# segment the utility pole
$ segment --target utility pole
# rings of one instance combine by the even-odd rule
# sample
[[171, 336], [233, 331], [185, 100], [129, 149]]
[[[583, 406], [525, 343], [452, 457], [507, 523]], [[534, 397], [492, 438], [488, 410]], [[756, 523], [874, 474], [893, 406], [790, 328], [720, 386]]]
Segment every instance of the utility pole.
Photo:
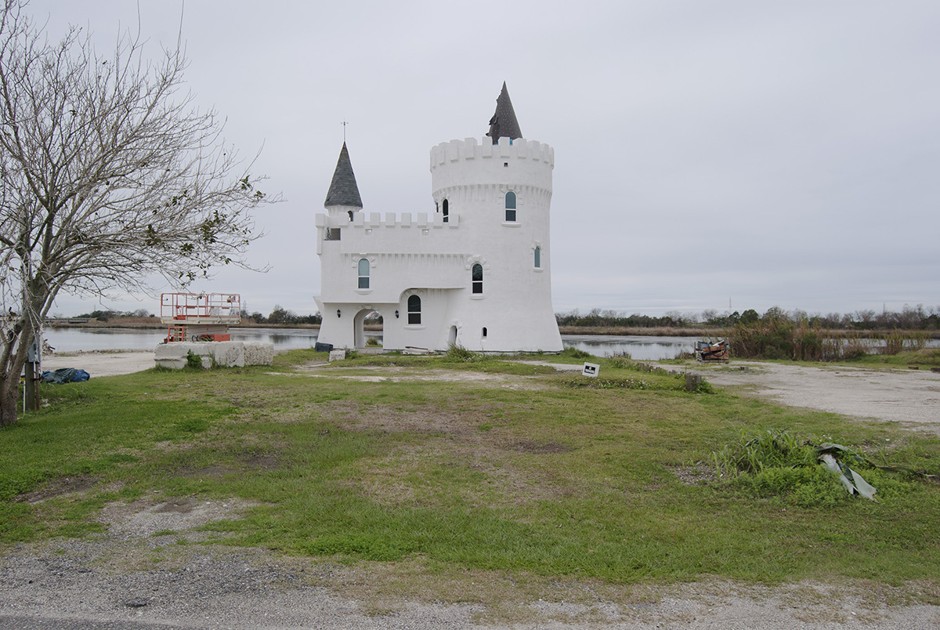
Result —
[[40, 395], [41, 365], [42, 335], [41, 330], [35, 334], [27, 352], [27, 361], [25, 365], [25, 390], [24, 411], [35, 411], [39, 409], [40, 405]]

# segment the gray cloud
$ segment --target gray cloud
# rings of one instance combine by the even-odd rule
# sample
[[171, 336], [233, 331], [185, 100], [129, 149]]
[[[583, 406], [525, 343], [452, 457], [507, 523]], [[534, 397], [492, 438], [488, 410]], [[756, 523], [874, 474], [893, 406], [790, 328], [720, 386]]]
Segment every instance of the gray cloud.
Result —
[[[933, 2], [603, 2], [343, 3], [274, 2], [266, 4], [204, 1], [187, 3], [182, 18], [183, 37], [191, 63], [187, 76], [199, 103], [227, 116], [226, 135], [249, 157], [264, 144], [256, 167], [287, 200], [258, 214], [267, 235], [251, 252], [252, 261], [273, 266], [265, 276], [223, 270], [205, 289], [241, 292], [252, 310], [269, 311], [275, 303], [299, 312], [312, 312], [320, 284], [312, 220], [321, 207], [343, 137], [340, 122], [347, 119], [350, 152], [367, 212], [425, 211], [431, 204], [428, 149], [445, 140], [483, 135], [502, 81], [507, 81], [524, 135], [554, 145], [556, 153], [552, 248], [553, 293], [557, 310], [604, 308], [641, 312], [739, 308], [765, 309], [772, 305], [825, 312], [939, 303], [937, 241], [940, 234], [940, 85], [934, 76], [940, 64], [940, 6]], [[118, 23], [137, 27], [135, 2], [61, 3], [35, 0], [29, 10], [48, 19], [50, 33], [61, 33], [68, 22], [90, 26], [104, 47], [113, 41]], [[140, 0], [140, 23], [154, 53], [176, 41], [182, 3]], [[62, 312], [82, 307], [61, 299]]]

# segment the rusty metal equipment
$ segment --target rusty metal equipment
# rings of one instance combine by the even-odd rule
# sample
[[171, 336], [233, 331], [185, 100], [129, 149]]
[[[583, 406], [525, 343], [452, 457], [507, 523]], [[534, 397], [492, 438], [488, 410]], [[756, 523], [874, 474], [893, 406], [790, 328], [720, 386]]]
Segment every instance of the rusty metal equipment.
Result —
[[705, 340], [695, 342], [694, 355], [696, 360], [705, 362], [708, 361], [726, 362], [730, 360], [730, 346], [727, 340], [722, 339], [717, 341]]
[[230, 336], [228, 326], [240, 324], [241, 310], [240, 294], [204, 293], [162, 293], [161, 298], [161, 306], [160, 311], [161, 321], [169, 327], [164, 343], [188, 341], [230, 341]]

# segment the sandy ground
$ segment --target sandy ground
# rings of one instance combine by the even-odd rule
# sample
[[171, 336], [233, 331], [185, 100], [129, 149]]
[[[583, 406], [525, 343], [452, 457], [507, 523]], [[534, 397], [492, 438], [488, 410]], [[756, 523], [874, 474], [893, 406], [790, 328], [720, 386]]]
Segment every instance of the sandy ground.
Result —
[[693, 369], [715, 385], [739, 388], [789, 406], [809, 408], [832, 412], [860, 419], [873, 419], [898, 423], [905, 427], [940, 434], [940, 374], [925, 369], [913, 370], [876, 370], [845, 367], [816, 367], [750, 362], [732, 363], [728, 365], [703, 366]]
[[[395, 587], [381, 586], [390, 569], [381, 565], [344, 566], [319, 559], [284, 558], [263, 550], [201, 545], [204, 535], [194, 529], [212, 520], [235, 517], [246, 506], [237, 501], [200, 501], [189, 497], [170, 502], [143, 499], [131, 504], [110, 504], [101, 513], [108, 532], [95, 539], [61, 540], [9, 548], [0, 553], [0, 628], [439, 628], [723, 628], [732, 629], [849, 628], [907, 629], [940, 627], [940, 606], [907, 604], [908, 597], [923, 598], [918, 589], [936, 589], [933, 585], [908, 585], [898, 588], [868, 583], [804, 583], [767, 587], [712, 581], [666, 586], [617, 587], [556, 579], [541, 586], [514, 591], [512, 577], [494, 575], [481, 578], [506, 581], [506, 602], [500, 610], [489, 609], [468, 593], [452, 605], [428, 597], [395, 595]], [[913, 429], [937, 432], [940, 427], [940, 375], [924, 371], [875, 371], [747, 363], [742, 365], [696, 367], [715, 385], [735, 388], [785, 404], [898, 423]], [[150, 351], [46, 357], [44, 368], [79, 367], [98, 377], [136, 372], [154, 366]], [[63, 492], [81, 492], [80, 484]]]
[[85, 352], [54, 354], [43, 357], [42, 369], [51, 371], [62, 368], [79, 368], [88, 372], [92, 378], [97, 377], [112, 376], [133, 373], [148, 369], [155, 366], [153, 351], [129, 351], [125, 352]]

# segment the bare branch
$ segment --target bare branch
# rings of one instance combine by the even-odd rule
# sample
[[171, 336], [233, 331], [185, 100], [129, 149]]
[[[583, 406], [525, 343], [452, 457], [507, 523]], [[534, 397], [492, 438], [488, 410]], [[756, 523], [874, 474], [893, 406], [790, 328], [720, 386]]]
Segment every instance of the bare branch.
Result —
[[273, 200], [257, 189], [264, 179], [254, 176], [222, 138], [223, 123], [214, 111], [199, 111], [182, 80], [187, 64], [180, 39], [153, 61], [144, 55], [139, 18], [136, 33], [123, 31], [107, 55], [97, 52], [88, 33], [72, 27], [58, 43], [48, 43], [43, 27], [35, 28], [23, 11], [25, 0], [4, 0], [0, 26], [0, 278], [0, 302], [7, 310], [3, 320], [0, 359], [0, 425], [11, 421], [8, 400], [22, 365], [23, 349], [60, 292], [103, 295], [110, 291], [146, 289], [146, 279], [156, 273], [177, 287], [209, 274], [216, 266], [233, 264], [248, 268], [243, 257], [249, 245], [259, 237], [250, 212]]

